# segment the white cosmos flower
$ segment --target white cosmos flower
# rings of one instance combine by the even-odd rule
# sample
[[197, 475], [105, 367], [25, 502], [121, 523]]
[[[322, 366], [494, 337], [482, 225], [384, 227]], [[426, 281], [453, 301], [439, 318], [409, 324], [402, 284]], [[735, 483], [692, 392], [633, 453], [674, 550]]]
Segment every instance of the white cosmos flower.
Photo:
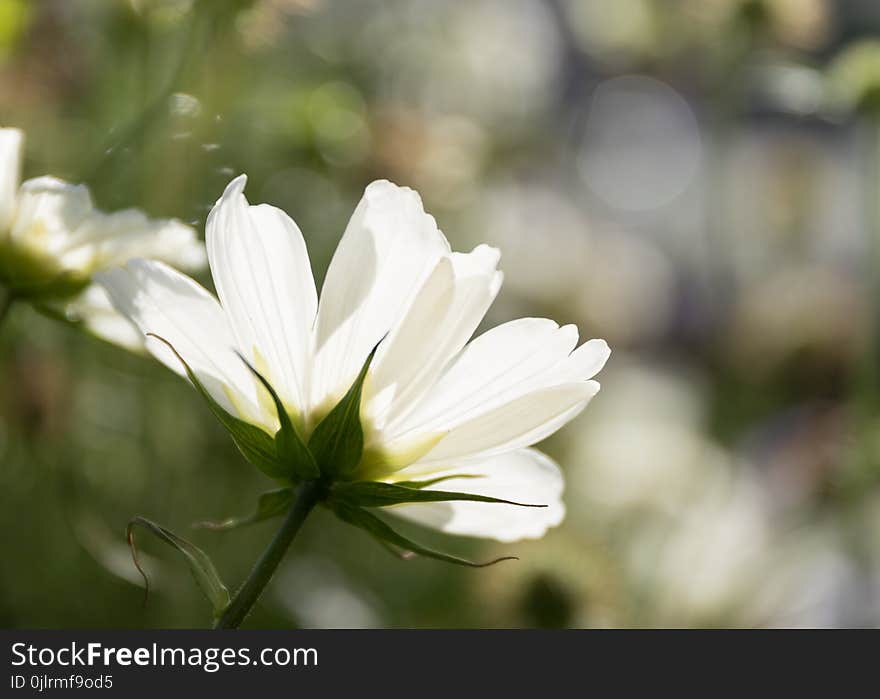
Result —
[[132, 258], [146, 256], [166, 261], [182, 268], [194, 271], [203, 267], [206, 260], [205, 251], [193, 228], [175, 220], [152, 220], [135, 208], [106, 214], [94, 207], [88, 188], [47, 176], [31, 179], [19, 184], [24, 140], [23, 131], [4, 127], [0, 132], [0, 285], [15, 296], [33, 301], [80, 321], [91, 331], [102, 338], [135, 349], [143, 346], [142, 334], [113, 309], [102, 287], [90, 283], [93, 272], [121, 264]]
[[[508, 541], [539, 537], [563, 519], [563, 478], [556, 463], [531, 447], [576, 416], [600, 388], [593, 378], [610, 354], [605, 341], [593, 339], [577, 348], [578, 329], [539, 318], [522, 318], [497, 327], [468, 342], [501, 287], [498, 251], [482, 244], [470, 253], [454, 253], [415, 191], [382, 180], [370, 184], [351, 218], [327, 272], [319, 303], [305, 244], [297, 225], [282, 211], [269, 205], [249, 205], [243, 193], [246, 176], [232, 180], [208, 217], [206, 234], [209, 263], [219, 298], [160, 261], [136, 260], [98, 276], [116, 308], [146, 333], [156, 334], [175, 348], [216, 402], [234, 415], [271, 433], [280, 427], [272, 402], [237, 353], [243, 355], [269, 380], [297, 425], [307, 436], [351, 386], [372, 349], [380, 343], [363, 387], [361, 417], [365, 435], [364, 454], [351, 479], [396, 482], [429, 476], [460, 476], [443, 482], [442, 487], [521, 502], [546, 504], [541, 509], [472, 501], [405, 504], [392, 508], [393, 513], [450, 533]], [[181, 375], [185, 368], [167, 345], [151, 336], [147, 349]]]

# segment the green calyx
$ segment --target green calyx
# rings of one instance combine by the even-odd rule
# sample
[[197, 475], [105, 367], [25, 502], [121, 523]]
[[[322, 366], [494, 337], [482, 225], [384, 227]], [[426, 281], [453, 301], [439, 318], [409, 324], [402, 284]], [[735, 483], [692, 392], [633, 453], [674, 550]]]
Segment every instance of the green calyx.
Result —
[[[232, 415], [215, 401], [186, 362], [166, 339], [153, 335], [171, 349], [184, 367], [188, 378], [229, 433], [246, 459], [285, 487], [262, 494], [252, 514], [213, 522], [201, 522], [197, 527], [218, 531], [226, 531], [285, 515], [290, 511], [301, 488], [310, 487], [317, 493], [317, 500], [344, 522], [361, 528], [386, 547], [404, 558], [420, 555], [460, 565], [480, 567], [511, 558], [506, 557], [484, 563], [476, 563], [428, 549], [400, 534], [371, 511], [406, 504], [435, 502], [468, 501], [527, 507], [544, 507], [539, 504], [520, 503], [478, 494], [428, 488], [452, 477], [394, 483], [369, 479], [370, 470], [365, 468], [364, 428], [361, 420], [360, 409], [363, 386], [376, 350], [370, 353], [349, 390], [315, 427], [306, 441], [270, 382], [245, 358], [241, 359], [270, 396], [276, 411], [279, 427], [274, 434]], [[456, 475], [456, 479], [479, 477]]]
[[320, 421], [306, 441], [270, 382], [243, 355], [238, 356], [270, 396], [275, 409], [279, 427], [274, 434], [233, 415], [215, 400], [173, 345], [160, 336], [150, 333], [148, 335], [165, 344], [174, 354], [185, 370], [187, 377], [224, 427], [247, 460], [270, 477], [290, 486], [305, 481], [321, 481], [325, 486], [336, 480], [348, 477], [359, 463], [364, 451], [364, 438], [360, 415], [360, 406], [363, 384], [375, 351], [369, 355], [352, 386], [335, 407]]
[[350, 476], [360, 462], [364, 452], [364, 433], [360, 415], [361, 396], [364, 382], [376, 351], [375, 347], [365, 361], [353, 384], [339, 402], [314, 429], [309, 439], [308, 448], [313, 455], [323, 478], [329, 481]]
[[85, 289], [89, 282], [88, 276], [58, 269], [52, 261], [19, 246], [13, 245], [7, 240], [0, 240], [0, 283], [17, 298], [37, 302], [48, 302], [69, 299], [77, 295]]
[[307, 447], [291, 419], [277, 393], [271, 385], [243, 356], [239, 355], [257, 379], [270, 395], [275, 407], [280, 426], [275, 436], [276, 453], [280, 467], [282, 471], [290, 471], [289, 478], [296, 480], [312, 480], [317, 479], [322, 475], [311, 449]]

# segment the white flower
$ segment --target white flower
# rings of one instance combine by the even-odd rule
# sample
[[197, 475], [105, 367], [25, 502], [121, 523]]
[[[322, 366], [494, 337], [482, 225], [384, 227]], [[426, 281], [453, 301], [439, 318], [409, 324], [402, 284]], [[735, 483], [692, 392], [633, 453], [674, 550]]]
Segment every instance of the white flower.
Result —
[[[499, 251], [482, 244], [469, 254], [454, 253], [432, 217], [424, 212], [418, 193], [383, 180], [369, 184], [350, 221], [328, 269], [319, 303], [306, 247], [298, 227], [283, 211], [268, 205], [250, 206], [243, 194], [245, 175], [232, 181], [208, 217], [206, 233], [209, 263], [220, 301], [194, 281], [159, 262], [139, 259], [98, 276], [115, 306], [145, 333], [153, 333], [172, 345], [217, 403], [234, 415], [272, 434], [280, 425], [272, 402], [236, 352], [240, 353], [269, 380], [300, 431], [307, 436], [351, 386], [373, 348], [379, 343], [364, 385], [360, 411], [364, 432], [364, 455], [349, 479], [398, 482], [427, 477], [452, 476], [437, 487], [548, 506], [539, 508], [466, 501], [408, 504], [392, 507], [391, 512], [450, 533], [508, 541], [539, 537], [563, 519], [563, 479], [557, 464], [531, 447], [576, 416], [600, 388], [592, 379], [610, 355], [606, 342], [594, 339], [577, 348], [578, 330], [546, 319], [526, 318], [503, 324], [467, 343], [500, 289]], [[149, 337], [147, 348], [171, 369], [184, 374], [182, 363], [166, 343]]]
[[134, 257], [150, 256], [193, 271], [205, 266], [205, 251], [193, 228], [175, 220], [152, 220], [134, 208], [106, 214], [94, 207], [87, 187], [46, 176], [28, 180], [19, 186], [24, 136], [20, 129], [0, 129], [0, 284], [16, 297], [27, 299], [62, 313], [72, 320], [81, 321], [90, 331], [103, 338], [134, 349], [143, 346], [142, 335], [129, 322], [114, 311], [102, 287], [90, 283], [94, 272], [121, 264]]

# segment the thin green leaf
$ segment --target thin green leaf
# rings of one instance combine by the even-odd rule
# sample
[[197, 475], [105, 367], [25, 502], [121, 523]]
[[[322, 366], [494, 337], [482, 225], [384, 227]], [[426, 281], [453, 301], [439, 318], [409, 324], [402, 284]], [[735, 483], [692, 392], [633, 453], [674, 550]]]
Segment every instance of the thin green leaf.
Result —
[[452, 474], [425, 480], [417, 481], [418, 480], [398, 481], [394, 484], [405, 487], [420, 489], [445, 481], [455, 479], [468, 479], [483, 478], [484, 476], [476, 474]]
[[263, 493], [259, 498], [255, 511], [245, 516], [229, 518], [218, 522], [212, 521], [204, 521], [193, 524], [193, 528], [206, 529], [213, 531], [227, 531], [266, 520], [285, 514], [292, 504], [295, 497], [294, 491], [288, 487]]
[[274, 438], [262, 429], [232, 415], [216, 402], [172, 344], [160, 336], [152, 333], [147, 334], [162, 342], [174, 353], [185, 369], [188, 378], [206, 402], [211, 411], [231, 435], [233, 441], [247, 460], [270, 477], [278, 479], [291, 477], [292, 471], [289, 466], [281, 463], [278, 457]]
[[528, 504], [476, 494], [450, 491], [430, 490], [407, 487], [402, 485], [368, 481], [357, 481], [337, 483], [331, 492], [331, 497], [350, 505], [365, 507], [382, 507], [406, 503], [454, 501], [472, 501], [513, 505], [525, 507], [547, 507], [542, 504]]
[[163, 541], [177, 550], [185, 557], [191, 572], [198, 585], [213, 606], [214, 616], [219, 615], [229, 603], [229, 594], [210, 558], [200, 549], [190, 542], [178, 536], [169, 530], [143, 517], [138, 516], [133, 518], [128, 524], [126, 531], [127, 540], [132, 553], [133, 560], [136, 567], [145, 580], [145, 602], [149, 592], [149, 580], [139, 563], [133, 535], [133, 528], [138, 525], [145, 528]]
[[322, 474], [333, 477], [350, 472], [357, 466], [363, 453], [363, 431], [360, 419], [360, 407], [363, 384], [376, 351], [375, 347], [369, 355], [356, 379], [346, 394], [314, 430], [309, 440], [308, 446], [318, 464]]
[[374, 537], [374, 540], [383, 548], [388, 551], [391, 555], [400, 560], [410, 560], [416, 557], [416, 554], [408, 550], [403, 550], [380, 539]]
[[292, 475], [301, 480], [314, 479], [320, 477], [320, 472], [313, 456], [299, 434], [283, 404], [273, 387], [263, 375], [255, 369], [244, 356], [238, 353], [239, 357], [271, 396], [275, 406], [281, 429], [275, 434], [275, 440], [278, 457], [285, 464], [289, 464], [293, 471]]
[[505, 560], [518, 560], [517, 557], [509, 556], [502, 557], [483, 563], [476, 563], [454, 556], [437, 552], [419, 545], [396, 532], [386, 523], [371, 513], [359, 507], [351, 506], [341, 502], [333, 502], [331, 505], [335, 514], [342, 520], [366, 531], [372, 536], [381, 542], [415, 554], [458, 565], [477, 568], [486, 567]]

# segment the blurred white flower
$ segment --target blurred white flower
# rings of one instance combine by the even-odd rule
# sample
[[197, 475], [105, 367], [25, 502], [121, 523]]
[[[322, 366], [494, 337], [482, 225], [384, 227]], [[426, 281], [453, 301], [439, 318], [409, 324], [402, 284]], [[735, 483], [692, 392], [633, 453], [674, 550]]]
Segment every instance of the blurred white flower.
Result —
[[612, 556], [625, 568], [621, 576], [632, 587], [624, 600], [638, 599], [640, 624], [656, 626], [835, 626], [841, 624], [841, 599], [854, 578], [837, 532], [819, 523], [799, 527], [796, 522], [785, 523], [765, 475], [756, 476], [753, 464], [743, 462], [705, 433], [706, 400], [700, 383], [687, 373], [619, 357], [607, 378], [616, 388], [591, 412], [590, 421], [582, 429], [569, 431], [571, 499], [590, 532], [604, 527], [610, 541], [615, 532], [625, 531]]
[[652, 592], [654, 612], [659, 622], [680, 625], [720, 623], [729, 618], [742, 619], [742, 611], [736, 606], [746, 599], [760, 575], [766, 574], [766, 557], [771, 535], [761, 502], [761, 491], [749, 480], [744, 479], [734, 482], [725, 474], [716, 479], [700, 498], [685, 508], [669, 530], [656, 532], [657, 539], [653, 545], [643, 547], [638, 564], [645, 587]]
[[99, 276], [115, 306], [145, 333], [155, 333], [176, 349], [179, 359], [165, 343], [151, 337], [146, 344], [158, 359], [180, 374], [185, 361], [216, 402], [232, 414], [274, 435], [280, 424], [271, 400], [236, 353], [236, 349], [267, 378], [298, 428], [307, 436], [349, 389], [374, 347], [379, 346], [364, 384], [359, 416], [364, 426], [364, 455], [348, 479], [395, 482], [425, 477], [454, 479], [456, 491], [548, 505], [539, 509], [480, 502], [439, 502], [399, 505], [393, 513], [453, 534], [489, 537], [504, 541], [539, 537], [564, 518], [562, 475], [553, 460], [528, 447], [550, 435], [578, 414], [600, 389], [593, 377], [603, 366], [610, 352], [604, 340], [592, 340], [577, 348], [578, 329], [541, 318], [525, 318], [502, 324], [467, 343], [500, 289], [499, 251], [482, 244], [467, 254], [453, 252], [432, 216], [425, 213], [418, 193], [383, 180], [370, 184], [351, 219], [329, 267], [319, 304], [303, 236], [285, 212], [267, 205], [250, 206], [243, 193], [245, 176], [231, 182], [209, 216], [206, 230], [209, 261], [220, 301], [187, 277], [156, 261], [137, 260]]
[[95, 271], [121, 264], [134, 257], [147, 256], [164, 260], [186, 269], [197, 270], [205, 264], [205, 250], [192, 228], [176, 220], [151, 220], [136, 208], [106, 214], [94, 207], [87, 187], [46, 176], [28, 180], [19, 185], [24, 135], [19, 129], [0, 129], [0, 285], [15, 297], [29, 300], [62, 313], [72, 320], [81, 321], [88, 329], [104, 339], [135, 349], [143, 346], [141, 335], [124, 319], [114, 312], [102, 288], [90, 283]]
[[835, 532], [815, 526], [809, 529], [782, 527], [775, 519], [761, 482], [742, 465], [737, 473], [720, 474], [698, 497], [665, 526], [651, 524], [635, 542], [629, 561], [644, 593], [654, 626], [743, 626], [752, 627], [835, 626], [840, 624], [839, 610], [841, 598], [852, 581], [852, 567], [841, 552], [841, 543]]
[[589, 425], [569, 433], [572, 452], [570, 478], [574, 498], [583, 498], [589, 505], [579, 509], [586, 515], [614, 522], [634, 512], [674, 515], [703, 492], [707, 483], [728, 467], [726, 453], [703, 434], [700, 424], [705, 407], [698, 382], [673, 371], [617, 358], [611, 376], [616, 390], [592, 411]]

